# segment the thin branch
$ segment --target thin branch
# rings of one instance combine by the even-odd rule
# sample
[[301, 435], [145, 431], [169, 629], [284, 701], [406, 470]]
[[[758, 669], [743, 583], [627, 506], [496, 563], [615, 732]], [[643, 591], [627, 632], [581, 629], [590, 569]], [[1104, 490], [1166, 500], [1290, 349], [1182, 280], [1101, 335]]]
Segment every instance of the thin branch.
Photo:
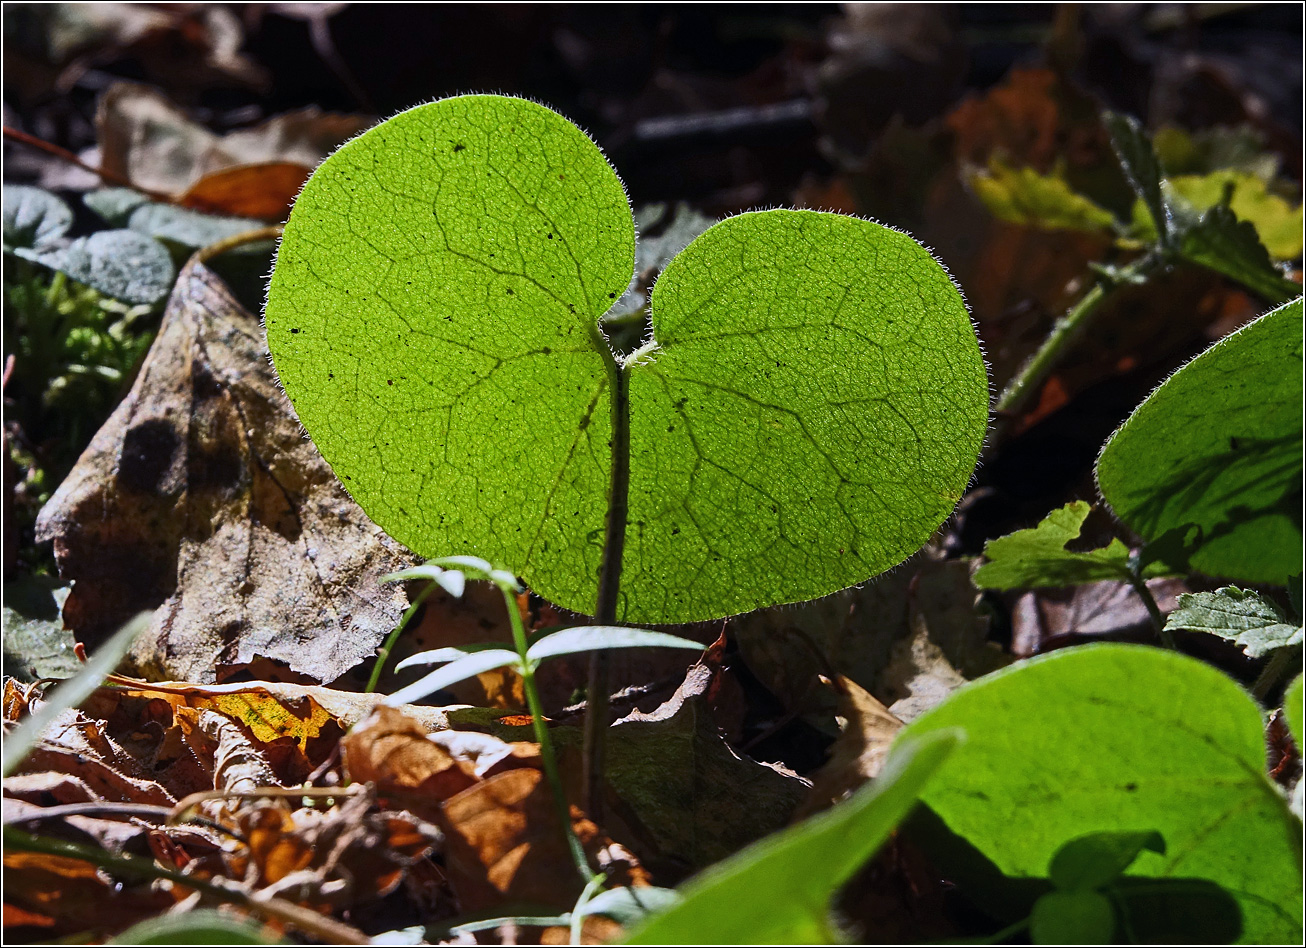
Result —
[[3, 134], [5, 138], [44, 152], [97, 176], [106, 182], [131, 189], [146, 195], [156, 201], [170, 204], [179, 205], [178, 199], [170, 194], [143, 187], [116, 173], [88, 164], [70, 151], [25, 132], [8, 126], [3, 126]]

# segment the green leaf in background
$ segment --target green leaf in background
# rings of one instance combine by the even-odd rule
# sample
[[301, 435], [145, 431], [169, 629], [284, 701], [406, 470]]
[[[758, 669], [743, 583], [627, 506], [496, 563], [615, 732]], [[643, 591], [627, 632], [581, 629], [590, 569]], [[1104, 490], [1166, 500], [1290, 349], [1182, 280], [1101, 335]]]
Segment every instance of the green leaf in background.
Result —
[[1168, 124], [1158, 129], [1153, 136], [1153, 144], [1166, 176], [1200, 175], [1219, 170], [1231, 170], [1255, 176], [1268, 183], [1276, 177], [1280, 163], [1278, 155], [1267, 147], [1264, 134], [1252, 126], [1216, 126], [1192, 131]]
[[[1294, 742], [1299, 750], [1306, 745], [1306, 697], [1303, 690], [1303, 676], [1299, 674], [1288, 687], [1284, 695], [1283, 706]], [[1306, 779], [1299, 778], [1291, 797], [1290, 807], [1300, 820], [1306, 819]]]
[[1197, 222], [1183, 230], [1180, 251], [1186, 259], [1236, 280], [1256, 292], [1271, 303], [1283, 302], [1301, 294], [1302, 286], [1289, 280], [1273, 265], [1265, 248], [1260, 242], [1255, 227], [1247, 221], [1240, 221], [1228, 207], [1215, 206], [1205, 212]]
[[14, 676], [24, 681], [33, 681], [45, 678], [67, 678], [76, 673], [82, 665], [74, 653], [75, 641], [72, 632], [64, 627], [61, 612], [62, 606], [70, 591], [70, 587], [56, 587], [44, 577], [28, 576], [3, 583], [3, 645], [5, 674]]
[[40, 706], [4, 736], [0, 776], [9, 776], [44, 732], [64, 710], [76, 706], [98, 688], [126, 653], [134, 640], [149, 624], [151, 613], [143, 612], [131, 619], [97, 649], [87, 662], [70, 678], [65, 680], [51, 693], [46, 694]]
[[1056, 174], [1042, 175], [1032, 168], [1014, 168], [995, 156], [984, 171], [972, 171], [967, 178], [970, 188], [995, 217], [1008, 222], [1048, 229], [1064, 229], [1094, 232], [1110, 232], [1115, 222], [1114, 215], [1086, 197], [1073, 191], [1062, 177]]
[[1223, 888], [1238, 902], [1243, 918], [1243, 939], [1250, 943], [1300, 940], [1301, 926], [1301, 827], [1265, 773], [1266, 757], [1260, 710], [1250, 696], [1222, 672], [1173, 651], [1105, 643], [1055, 652], [1003, 670], [962, 688], [904, 729], [898, 739], [905, 741], [964, 725], [970, 737], [923, 792], [922, 799], [948, 826], [1010, 877], [1041, 878], [1064, 841], [1096, 832], [1158, 831], [1166, 842], [1166, 855], [1143, 851], [1127, 877], [1205, 880]]
[[289, 396], [324, 456], [372, 519], [419, 553], [457, 549], [501, 562], [555, 603], [588, 614], [595, 608], [611, 469], [611, 388], [617, 370], [629, 374], [630, 492], [619, 620], [635, 623], [701, 620], [827, 594], [885, 570], [916, 550], [953, 508], [971, 475], [988, 417], [987, 376], [965, 306], [944, 270], [912, 239], [867, 221], [813, 211], [748, 213], [711, 227], [669, 264], [656, 285], [652, 306], [655, 341], [623, 370], [614, 369], [597, 321], [629, 287], [634, 259], [634, 225], [622, 185], [596, 146], [576, 127], [542, 105], [500, 96], [463, 96], [412, 109], [356, 138], [324, 163], [307, 183], [287, 223], [266, 309], [270, 348]]
[[1158, 228], [1160, 242], [1163, 247], [1171, 246], [1171, 224], [1161, 192], [1161, 166], [1149, 138], [1137, 120], [1130, 116], [1105, 111], [1103, 120], [1127, 180], [1147, 208]]
[[1286, 690], [1283, 702], [1284, 711], [1287, 718], [1292, 735], [1299, 748], [1306, 745], [1306, 695], [1303, 688], [1303, 675], [1298, 675]]
[[42, 248], [61, 238], [71, 226], [73, 218], [72, 211], [65, 202], [50, 192], [31, 186], [6, 184], [3, 188], [3, 243], [6, 249], [19, 248]]
[[1008, 589], [1068, 586], [1103, 580], [1128, 578], [1129, 549], [1118, 539], [1113, 538], [1107, 546], [1087, 552], [1077, 552], [1066, 549], [1067, 544], [1079, 538], [1082, 526], [1092, 510], [1092, 505], [1084, 501], [1074, 501], [1052, 512], [1035, 527], [986, 542], [984, 550], [985, 563], [976, 571], [974, 582], [979, 588]]
[[244, 919], [207, 908], [192, 908], [181, 914], [163, 915], [140, 922], [109, 941], [108, 944], [131, 945], [252, 945], [285, 944], [283, 940], [266, 937], [264, 926], [250, 919]]
[[1258, 658], [1274, 649], [1303, 643], [1303, 627], [1287, 621], [1280, 607], [1253, 591], [1230, 586], [1210, 592], [1182, 594], [1178, 597], [1177, 607], [1166, 619], [1166, 629], [1172, 631], [1197, 631], [1210, 633], [1240, 644], [1249, 657]]
[[68, 246], [43, 250], [16, 249], [17, 255], [63, 273], [77, 281], [115, 299], [130, 303], [151, 304], [163, 299], [171, 289], [175, 274], [173, 262], [165, 248], [155, 240], [131, 230], [105, 230], [72, 241]]
[[1302, 455], [1302, 303], [1297, 301], [1274, 310], [1214, 344], [1160, 386], [1107, 441], [1095, 466], [1099, 488], [1117, 516], [1146, 539], [1155, 539], [1171, 530], [1195, 523], [1202, 531], [1190, 560], [1192, 567], [1205, 573], [1246, 582], [1283, 583], [1302, 570], [1301, 495]]
[[1303, 247], [1303, 209], [1301, 205], [1294, 207], [1280, 196], [1270, 193], [1264, 180], [1253, 174], [1231, 170], [1222, 170], [1203, 175], [1183, 175], [1167, 179], [1164, 186], [1172, 194], [1200, 213], [1223, 203], [1229, 194], [1228, 206], [1238, 220], [1253, 224], [1260, 242], [1275, 260], [1293, 260], [1301, 255]]
[[830, 917], [830, 902], [846, 881], [873, 855], [914, 805], [922, 790], [963, 740], [960, 729], [932, 733], [920, 740], [899, 742], [877, 778], [834, 808], [762, 840], [689, 880], [679, 889], [684, 900], [667, 911], [654, 916], [629, 934], [626, 944], [794, 944], [833, 943], [839, 935]]

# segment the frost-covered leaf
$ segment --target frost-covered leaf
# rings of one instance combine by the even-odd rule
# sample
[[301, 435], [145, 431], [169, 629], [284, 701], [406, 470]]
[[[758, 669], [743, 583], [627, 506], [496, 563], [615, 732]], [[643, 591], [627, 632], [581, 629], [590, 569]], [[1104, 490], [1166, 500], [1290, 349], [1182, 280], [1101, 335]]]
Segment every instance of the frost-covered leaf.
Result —
[[155, 240], [134, 231], [118, 229], [102, 231], [74, 240], [67, 246], [40, 251], [20, 248], [15, 252], [20, 256], [59, 271], [107, 296], [130, 303], [151, 304], [165, 297], [172, 287], [175, 271], [171, 258], [164, 247]]
[[4, 185], [3, 190], [3, 243], [6, 248], [41, 248], [54, 242], [64, 235], [72, 224], [73, 214], [67, 204], [55, 195], [43, 189], [25, 185]]
[[1213, 591], [1180, 595], [1177, 609], [1167, 617], [1166, 630], [1176, 631], [1180, 630], [1208, 632], [1242, 645], [1248, 657], [1260, 657], [1273, 649], [1303, 643], [1303, 627], [1288, 621], [1276, 604], [1263, 598], [1254, 591], [1228, 586]]
[[[385, 529], [420, 553], [474, 552], [511, 569], [552, 601], [587, 614], [595, 609], [611, 468], [611, 366], [596, 322], [630, 283], [634, 259], [634, 224], [619, 179], [589, 138], [555, 113], [525, 100], [467, 95], [411, 109], [344, 146], [312, 176], [290, 217], [270, 289], [266, 326], [277, 369], [306, 427], [353, 495]], [[988, 417], [986, 370], [963, 302], [943, 269], [912, 239], [867, 221], [809, 210], [743, 214], [711, 227], [665, 268], [652, 296], [654, 346], [629, 365], [630, 505], [618, 619], [633, 623], [700, 620], [823, 595], [885, 570], [919, 548], [952, 509], [970, 477]]]
[[1119, 539], [1113, 538], [1107, 546], [1086, 552], [1068, 551], [1067, 544], [1078, 539], [1083, 525], [1093, 507], [1085, 501], [1074, 501], [1052, 512], [1034, 528], [1023, 530], [987, 542], [984, 551], [986, 562], [975, 574], [974, 583], [981, 588], [1006, 589], [1069, 586], [1109, 579], [1127, 578], [1129, 550]]
[[1194, 570], [1247, 582], [1283, 583], [1302, 570], [1302, 535], [1300, 523], [1302, 460], [1302, 303], [1298, 301], [1281, 306], [1214, 344], [1159, 387], [1108, 440], [1096, 464], [1099, 489], [1118, 517], [1146, 539], [1155, 540], [1172, 530], [1194, 525], [1201, 530], [1189, 559]]
[[83, 203], [112, 227], [125, 227], [133, 211], [150, 202], [146, 196], [131, 188], [114, 187], [97, 189], [84, 195]]

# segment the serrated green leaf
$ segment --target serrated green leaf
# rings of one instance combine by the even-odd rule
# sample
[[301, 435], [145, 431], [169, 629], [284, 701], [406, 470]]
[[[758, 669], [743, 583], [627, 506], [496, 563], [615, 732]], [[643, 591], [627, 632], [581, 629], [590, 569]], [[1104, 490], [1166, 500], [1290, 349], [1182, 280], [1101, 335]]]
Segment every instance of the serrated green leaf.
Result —
[[1092, 232], [1110, 231], [1116, 221], [1112, 214], [1086, 197], [1071, 190], [1065, 179], [1056, 174], [1044, 175], [1029, 167], [1016, 169], [996, 157], [990, 160], [987, 170], [972, 172], [967, 178], [970, 188], [994, 216], [1004, 221], [1047, 229], [1064, 229]]
[[1086, 552], [1076, 552], [1066, 549], [1066, 545], [1079, 537], [1082, 526], [1092, 509], [1092, 505], [1084, 501], [1074, 501], [1051, 513], [1034, 528], [1024, 530], [987, 542], [984, 549], [985, 562], [976, 572], [974, 582], [979, 588], [1006, 589], [1068, 586], [1103, 580], [1128, 578], [1129, 549], [1118, 539], [1113, 538], [1106, 547]]
[[1094, 891], [1057, 891], [1044, 894], [1036, 903], [1030, 917], [1030, 934], [1034, 944], [1090, 945], [1094, 944], [1105, 945], [1114, 943], [1116, 920], [1115, 910], [1110, 900], [1102, 894]]
[[1099, 488], [1118, 517], [1148, 540], [1193, 523], [1202, 530], [1190, 560], [1194, 570], [1247, 582], [1283, 583], [1302, 570], [1302, 536], [1299, 517], [1302, 464], [1302, 304], [1299, 300], [1274, 310], [1214, 344], [1159, 387], [1108, 440], [1095, 466]]
[[705, 647], [700, 643], [666, 633], [626, 627], [604, 626], [576, 626], [552, 633], [539, 639], [528, 648], [527, 658], [536, 663], [546, 658], [579, 652], [603, 649], [641, 647], [673, 648], [703, 651]]
[[43, 251], [20, 248], [15, 251], [17, 255], [59, 271], [107, 296], [130, 303], [151, 304], [165, 297], [171, 289], [175, 275], [173, 263], [165, 248], [155, 240], [130, 230], [106, 230], [72, 241], [68, 246]]
[[1260, 242], [1255, 227], [1247, 221], [1239, 221], [1229, 207], [1215, 206], [1204, 212], [1197, 223], [1186, 228], [1182, 234], [1180, 250], [1184, 258], [1236, 280], [1254, 291], [1271, 303], [1281, 303], [1301, 294], [1302, 286], [1289, 280], [1273, 265], [1265, 248]]
[[1137, 120], [1130, 116], [1107, 112], [1103, 116], [1103, 122], [1110, 134], [1113, 147], [1118, 157], [1127, 180], [1147, 208], [1157, 226], [1160, 243], [1166, 247], [1170, 246], [1171, 238], [1170, 222], [1161, 189], [1161, 166], [1149, 138]]
[[1126, 871], [1144, 849], [1164, 855], [1167, 849], [1160, 834], [1152, 831], [1104, 832], [1089, 834], [1072, 840], [1061, 846], [1053, 857], [1048, 868], [1048, 877], [1059, 890], [1084, 890], [1099, 889], [1113, 882]]
[[[1259, 241], [1273, 259], [1292, 260], [1302, 254], [1303, 207], [1294, 208], [1284, 199], [1268, 191], [1265, 181], [1256, 175], [1230, 170], [1222, 170], [1203, 175], [1185, 175], [1167, 179], [1161, 185], [1167, 204], [1182, 206], [1184, 215], [1195, 221], [1206, 211], [1229, 200], [1229, 207], [1236, 219], [1253, 225]], [[1155, 226], [1145, 205], [1139, 200], [1133, 208], [1131, 234], [1142, 241], [1156, 240]]]
[[4, 185], [2, 192], [3, 245], [7, 248], [44, 248], [61, 238], [71, 226], [73, 218], [72, 211], [62, 199], [44, 189], [23, 185]]
[[962, 742], [961, 730], [931, 733], [921, 741], [904, 741], [897, 745], [876, 780], [830, 810], [758, 842], [692, 878], [679, 889], [683, 900], [667, 911], [657, 914], [629, 934], [625, 944], [795, 944], [832, 943], [837, 934], [829, 917], [831, 899], [854, 872], [871, 857], [912, 807], [932, 776]]
[[[271, 352], [298, 414], [345, 485], [378, 524], [417, 552], [470, 551], [511, 568], [542, 595], [577, 612], [594, 612], [610, 483], [612, 367], [596, 322], [631, 281], [634, 225], [621, 183], [596, 147], [579, 129], [540, 105], [499, 96], [464, 96], [412, 109], [360, 136], [326, 161], [307, 184], [289, 219], [269, 292], [267, 322]], [[814, 211], [743, 214], [709, 228], [664, 270], [652, 298], [655, 345], [630, 366], [630, 484], [620, 620], [633, 623], [694, 621], [823, 595], [885, 570], [916, 550], [951, 511], [970, 477], [988, 418], [987, 374], [963, 302], [943, 269], [911, 238], [866, 221]]]
[[1231, 127], [1218, 126], [1190, 131], [1174, 126], [1163, 126], [1153, 135], [1153, 144], [1166, 176], [1201, 175], [1220, 170], [1231, 170], [1255, 176], [1268, 183], [1276, 177], [1280, 162], [1278, 155], [1267, 149], [1264, 135], [1251, 126]]
[[1249, 657], [1257, 658], [1274, 649], [1303, 643], [1302, 626], [1288, 622], [1276, 604], [1263, 598], [1254, 591], [1230, 586], [1220, 588], [1213, 592], [1182, 594], [1178, 597], [1177, 608], [1167, 617], [1166, 628], [1171, 631], [1197, 631], [1210, 633], [1240, 644]]
[[941, 819], [1010, 877], [1041, 878], [1063, 842], [1086, 834], [1134, 829], [1160, 832], [1167, 845], [1166, 856], [1144, 851], [1129, 870], [1129, 876], [1206, 879], [1226, 889], [1242, 907], [1245, 942], [1298, 941], [1302, 928], [1300, 825], [1265, 772], [1265, 749], [1260, 710], [1251, 697], [1223, 673], [1174, 651], [1103, 643], [1055, 652], [1004, 670], [963, 687], [902, 731], [899, 741], [965, 725], [971, 738], [949, 759], [921, 797]]

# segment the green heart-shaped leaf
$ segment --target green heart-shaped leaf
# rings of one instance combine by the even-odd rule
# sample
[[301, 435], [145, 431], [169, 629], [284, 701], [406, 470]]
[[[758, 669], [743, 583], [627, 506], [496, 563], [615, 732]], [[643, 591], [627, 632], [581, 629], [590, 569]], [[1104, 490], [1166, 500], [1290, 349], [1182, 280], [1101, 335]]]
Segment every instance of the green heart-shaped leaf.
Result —
[[625, 290], [633, 272], [635, 226], [622, 185], [598, 149], [578, 128], [539, 104], [499, 96], [463, 96], [411, 109], [357, 138], [325, 162], [308, 182], [289, 219], [268, 296], [269, 345], [288, 394], [325, 458], [376, 523], [421, 554], [473, 553], [507, 565], [541, 594], [576, 611], [594, 612], [611, 481], [614, 389], [620, 371], [629, 379], [629, 512], [618, 619], [628, 622], [690, 621], [824, 595], [890, 568], [918, 548], [953, 508], [973, 469], [988, 415], [985, 367], [963, 301], [944, 270], [911, 238], [870, 222], [812, 211], [751, 212], [713, 226], [669, 264], [652, 294], [654, 340], [622, 368], [615, 363], [597, 321]]

